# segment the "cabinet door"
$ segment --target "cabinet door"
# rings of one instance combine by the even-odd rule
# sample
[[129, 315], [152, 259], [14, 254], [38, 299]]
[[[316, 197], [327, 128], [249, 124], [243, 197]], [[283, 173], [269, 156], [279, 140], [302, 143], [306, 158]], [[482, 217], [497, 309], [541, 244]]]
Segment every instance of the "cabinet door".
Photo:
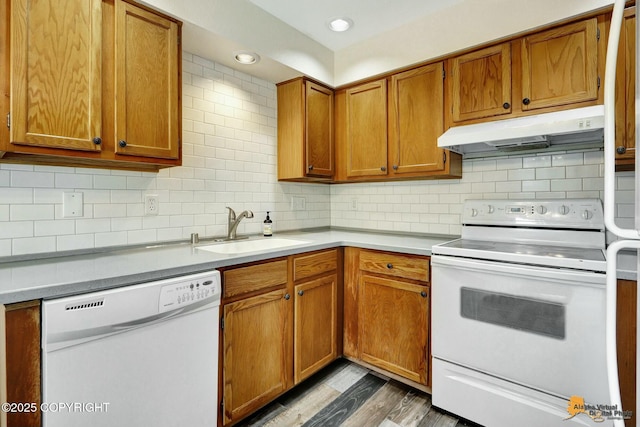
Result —
[[337, 276], [334, 274], [295, 286], [294, 335], [294, 379], [296, 384], [308, 377], [337, 358]]
[[306, 110], [305, 119], [306, 133], [306, 165], [307, 175], [314, 176], [332, 177], [334, 172], [334, 150], [333, 113], [334, 98], [333, 91], [329, 89], [309, 81], [306, 81]]
[[291, 346], [291, 332], [289, 318], [291, 307], [290, 297], [284, 289], [267, 293], [235, 302], [224, 306], [224, 323], [223, 338], [224, 358], [223, 365], [224, 399], [223, 418], [225, 424], [235, 421], [249, 414], [286, 390], [289, 380], [292, 363]]
[[616, 165], [626, 170], [635, 169], [635, 96], [636, 40], [635, 35], [636, 27], [635, 6], [625, 10], [623, 24], [620, 37], [616, 82]]
[[62, 2], [50, 0], [33, 1], [17, 0], [11, 2], [11, 118], [10, 141], [17, 146], [21, 145], [91, 151], [100, 151], [101, 145], [94, 143], [94, 138], [101, 138], [102, 42], [101, 29], [102, 11], [101, 0], [73, 0]]
[[389, 144], [393, 175], [400, 174], [438, 171], [444, 169], [444, 150], [437, 147], [437, 138], [444, 132], [443, 115], [444, 102], [443, 85], [443, 63], [441, 62], [416, 69], [393, 75], [391, 79], [390, 98], [390, 123]]
[[366, 275], [362, 275], [359, 286], [358, 319], [359, 328], [358, 339], [358, 350], [361, 360], [425, 385], [428, 380], [428, 350], [429, 288], [408, 282]]
[[598, 61], [597, 18], [584, 21], [524, 37], [521, 41], [522, 107], [524, 111], [573, 103], [596, 100], [598, 95], [598, 74], [597, 69]]
[[451, 70], [450, 90], [451, 94], [451, 113], [453, 122], [461, 122], [467, 120], [496, 116], [511, 113], [512, 96], [511, 89], [511, 51], [509, 42], [459, 56], [450, 60]]
[[347, 177], [374, 176], [387, 176], [387, 86], [386, 79], [376, 81], [351, 88], [346, 91], [346, 113], [347, 117], [346, 132], [347, 156]]
[[116, 76], [115, 97], [116, 154], [175, 159], [179, 158], [180, 118], [178, 89], [180, 82], [180, 54], [178, 38], [179, 27], [177, 23], [125, 2], [116, 1], [115, 72]]
[[[34, 404], [39, 408], [41, 401], [41, 366], [40, 345], [41, 335], [40, 312], [40, 301], [14, 304], [6, 306], [5, 321], [6, 330], [7, 402]], [[7, 412], [7, 426], [34, 427], [41, 427], [41, 413], [39, 409], [33, 412]]]

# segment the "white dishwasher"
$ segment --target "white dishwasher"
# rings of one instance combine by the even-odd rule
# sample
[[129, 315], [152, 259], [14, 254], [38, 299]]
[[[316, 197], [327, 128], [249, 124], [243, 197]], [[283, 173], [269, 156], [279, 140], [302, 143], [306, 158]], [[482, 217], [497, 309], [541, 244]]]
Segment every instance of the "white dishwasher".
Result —
[[166, 427], [214, 427], [217, 423], [218, 358], [219, 316], [221, 288], [219, 271], [206, 272], [93, 293], [47, 301], [43, 303], [42, 355], [43, 361], [43, 427], [136, 427], [143, 426]]

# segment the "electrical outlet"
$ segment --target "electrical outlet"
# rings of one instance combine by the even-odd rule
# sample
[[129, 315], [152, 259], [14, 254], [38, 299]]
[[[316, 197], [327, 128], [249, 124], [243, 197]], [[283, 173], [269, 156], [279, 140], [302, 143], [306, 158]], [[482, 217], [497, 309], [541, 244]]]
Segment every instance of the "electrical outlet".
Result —
[[306, 199], [303, 197], [299, 197], [293, 196], [291, 199], [291, 210], [294, 211], [301, 211], [306, 210]]
[[159, 211], [159, 204], [158, 195], [148, 194], [146, 195], [145, 196], [145, 202], [144, 209], [145, 215], [158, 215]]
[[352, 198], [351, 201], [350, 206], [350, 210], [354, 210], [353, 211], [357, 210], [357, 207], [358, 203], [357, 198]]

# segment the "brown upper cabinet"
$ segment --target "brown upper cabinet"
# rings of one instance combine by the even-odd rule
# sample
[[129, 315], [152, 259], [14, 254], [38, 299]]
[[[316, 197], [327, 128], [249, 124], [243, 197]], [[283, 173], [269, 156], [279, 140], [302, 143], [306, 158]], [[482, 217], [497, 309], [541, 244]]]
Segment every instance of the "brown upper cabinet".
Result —
[[391, 165], [390, 176], [395, 177], [404, 177], [438, 175], [446, 175], [450, 173], [449, 166], [451, 162], [447, 162], [447, 151], [437, 147], [437, 139], [444, 131], [444, 118], [443, 114], [444, 96], [443, 80], [444, 76], [443, 62], [439, 62], [390, 76], [389, 108], [389, 161]]
[[636, 48], [635, 33], [636, 29], [635, 6], [625, 9], [623, 23], [620, 36], [616, 81], [616, 170], [633, 170], [635, 166], [635, 72], [635, 52]]
[[520, 101], [523, 111], [596, 100], [598, 96], [598, 40], [597, 17], [524, 37], [520, 40], [522, 96]]
[[333, 90], [304, 78], [298, 78], [277, 85], [278, 118], [278, 180], [302, 181], [331, 180], [334, 174], [334, 95]]
[[488, 117], [493, 117], [511, 113], [512, 96], [511, 89], [511, 43], [504, 43], [463, 55], [450, 60], [451, 74], [450, 86], [452, 90], [451, 111], [453, 122], [457, 122]]
[[578, 106], [594, 105], [602, 102], [602, 95], [599, 89], [600, 76], [604, 60], [604, 41], [599, 38], [599, 17], [592, 18], [536, 33], [494, 46], [489, 47], [448, 59], [450, 77], [448, 85], [447, 125], [451, 126], [546, 112]]
[[461, 159], [460, 155], [437, 148], [437, 139], [444, 130], [443, 107], [444, 103], [443, 62], [438, 62], [391, 75], [385, 78], [340, 90], [336, 94], [336, 143], [338, 150], [336, 181], [369, 181], [394, 179], [439, 178], [459, 178], [461, 174]]
[[3, 77], [10, 131], [0, 137], [0, 157], [10, 162], [152, 170], [180, 164], [181, 107], [180, 102], [181, 73], [180, 22], [144, 7], [126, 1], [76, 0], [67, 1], [64, 8], [52, 0], [38, 1], [17, 0], [0, 8], [0, 19], [8, 28], [0, 38], [4, 51], [0, 58], [0, 71], [8, 71]]
[[387, 140], [388, 136], [387, 117], [387, 79], [382, 79], [346, 89], [344, 96], [345, 105], [344, 116], [339, 116], [338, 120], [344, 127], [344, 140], [340, 141], [342, 150], [345, 154], [346, 164], [346, 178], [387, 176]]

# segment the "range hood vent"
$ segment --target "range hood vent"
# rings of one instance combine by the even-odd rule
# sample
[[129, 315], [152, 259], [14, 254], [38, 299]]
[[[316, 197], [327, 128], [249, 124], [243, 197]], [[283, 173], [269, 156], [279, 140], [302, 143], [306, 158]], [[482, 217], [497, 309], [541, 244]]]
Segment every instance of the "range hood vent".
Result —
[[[544, 151], [603, 147], [604, 106], [594, 106], [511, 119], [455, 127], [451, 128], [438, 138], [438, 146], [463, 154], [465, 158], [493, 156]], [[571, 143], [571, 147], [566, 146]]]

